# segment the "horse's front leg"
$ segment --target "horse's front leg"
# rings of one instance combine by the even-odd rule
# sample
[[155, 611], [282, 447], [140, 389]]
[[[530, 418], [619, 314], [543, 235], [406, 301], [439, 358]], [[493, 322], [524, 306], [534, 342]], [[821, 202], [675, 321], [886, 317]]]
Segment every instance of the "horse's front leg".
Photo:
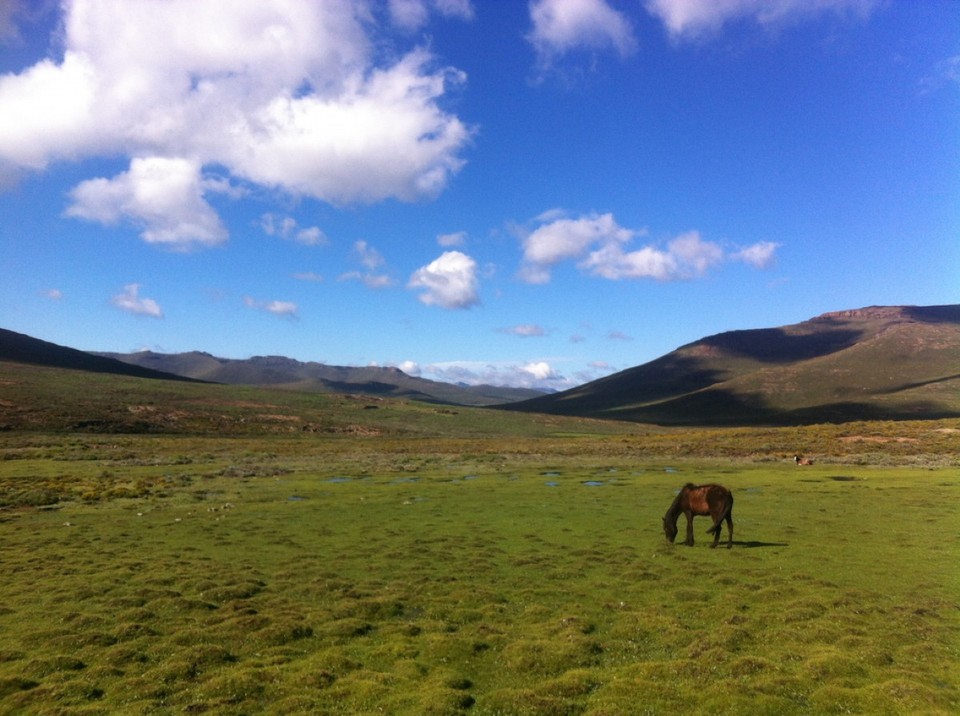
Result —
[[687, 521], [687, 525], [685, 545], [690, 546], [694, 546], [693, 519], [693, 514], [689, 512], [685, 514]]

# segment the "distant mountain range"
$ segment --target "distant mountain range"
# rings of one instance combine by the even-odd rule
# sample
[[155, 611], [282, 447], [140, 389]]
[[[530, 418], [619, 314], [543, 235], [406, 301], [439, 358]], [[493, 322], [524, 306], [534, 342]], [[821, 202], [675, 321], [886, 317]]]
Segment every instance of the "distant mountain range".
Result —
[[145, 351], [127, 354], [97, 352], [96, 356], [155, 371], [214, 383], [267, 386], [293, 390], [329, 393], [347, 393], [408, 399], [439, 403], [474, 406], [486, 406], [535, 397], [544, 393], [535, 390], [485, 385], [471, 386], [446, 383], [411, 376], [396, 368], [380, 367], [351, 367], [333, 366], [315, 362], [303, 362], [279, 356], [259, 356], [244, 360], [220, 358], [203, 352], [166, 354]]
[[798, 324], [776, 328], [730, 331], [698, 340], [653, 361], [559, 393], [547, 394], [525, 389], [447, 384], [410, 376], [395, 368], [340, 367], [273, 356], [238, 360], [218, 358], [207, 353], [85, 353], [0, 328], [0, 360], [169, 380], [189, 380], [240, 385], [270, 386], [290, 390], [392, 397], [448, 404], [497, 407], [508, 410], [675, 425], [755, 425], [960, 417], [960, 305], [920, 307], [874, 307], [828, 313]]
[[875, 307], [829, 313], [795, 325], [776, 328], [730, 331], [698, 340], [649, 363], [567, 390], [502, 407], [511, 410], [677, 425], [801, 424], [886, 419], [921, 419], [960, 416], [960, 305], [923, 307]]
[[62, 346], [0, 328], [0, 360], [71, 369], [154, 379], [265, 386], [294, 390], [330, 393], [342, 393], [399, 398], [466, 406], [486, 406], [530, 398], [544, 393], [536, 390], [485, 385], [473, 386], [449, 384], [410, 376], [396, 368], [366, 367], [341, 367], [274, 356], [258, 357], [242, 360], [218, 358], [203, 352], [164, 354], [146, 351], [127, 354], [100, 352], [90, 353]]

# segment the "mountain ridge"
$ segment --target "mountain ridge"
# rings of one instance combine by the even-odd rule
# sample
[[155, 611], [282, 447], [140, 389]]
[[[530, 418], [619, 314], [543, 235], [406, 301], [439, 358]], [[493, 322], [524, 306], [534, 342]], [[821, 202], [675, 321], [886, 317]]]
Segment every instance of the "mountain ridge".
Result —
[[492, 386], [466, 386], [430, 380], [410, 375], [395, 367], [368, 366], [364, 367], [335, 366], [312, 361], [306, 362], [278, 355], [254, 356], [247, 359], [220, 358], [202, 351], [168, 354], [143, 351], [127, 354], [102, 352], [97, 355], [144, 367], [207, 381], [235, 385], [258, 385], [310, 392], [363, 394], [379, 397], [389, 397], [465, 406], [488, 406], [538, 396], [543, 392], [529, 389]]
[[960, 305], [938, 306], [877, 306], [826, 313], [800, 323], [781, 327], [728, 331], [703, 338], [649, 362], [562, 392], [500, 407], [504, 409], [585, 417], [605, 418], [673, 425], [793, 424], [874, 419], [934, 418], [960, 416]]

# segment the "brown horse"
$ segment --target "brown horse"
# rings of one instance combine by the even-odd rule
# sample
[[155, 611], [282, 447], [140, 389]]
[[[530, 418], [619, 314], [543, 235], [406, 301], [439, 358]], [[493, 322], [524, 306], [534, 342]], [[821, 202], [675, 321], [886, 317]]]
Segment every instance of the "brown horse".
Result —
[[814, 463], [813, 459], [807, 458], [803, 458], [798, 455], [794, 458], [796, 465], [801, 466], [806, 466], [813, 465]]
[[721, 485], [711, 484], [698, 486], [688, 483], [680, 491], [663, 518], [663, 529], [668, 540], [673, 543], [678, 533], [677, 522], [681, 513], [687, 517], [686, 545], [693, 546], [694, 540], [692, 523], [694, 516], [711, 516], [714, 525], [707, 531], [714, 534], [714, 541], [710, 548], [715, 548], [719, 542], [723, 520], [727, 523], [729, 536], [727, 548], [733, 547], [733, 522], [732, 517], [733, 497], [731, 492]]

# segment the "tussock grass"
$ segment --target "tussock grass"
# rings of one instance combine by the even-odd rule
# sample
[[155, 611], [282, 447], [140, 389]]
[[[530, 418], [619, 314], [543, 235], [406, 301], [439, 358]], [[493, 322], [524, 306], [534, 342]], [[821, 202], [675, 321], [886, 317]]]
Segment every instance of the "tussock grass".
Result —
[[[937, 454], [925, 451], [927, 467], [885, 466], [823, 460], [808, 468], [766, 457], [790, 439], [784, 431], [672, 433], [676, 444], [696, 446], [698, 435], [742, 451], [717, 460], [664, 451], [667, 434], [473, 439], [151, 436], [11, 434], [0, 437], [6, 460], [0, 461], [0, 554], [7, 574], [0, 597], [0, 711], [29, 713], [614, 714], [693, 712], [748, 713], [952, 713], [960, 709], [960, 584], [957, 579], [960, 473], [954, 468], [931, 468]], [[659, 522], [677, 487], [688, 481], [724, 483], [735, 492], [735, 549], [710, 551], [705, 518], [695, 520], [696, 546], [668, 545]], [[58, 497], [42, 508], [15, 495], [42, 487]], [[847, 441], [793, 430], [793, 440]], [[876, 436], [893, 428], [866, 424], [852, 429]]]

